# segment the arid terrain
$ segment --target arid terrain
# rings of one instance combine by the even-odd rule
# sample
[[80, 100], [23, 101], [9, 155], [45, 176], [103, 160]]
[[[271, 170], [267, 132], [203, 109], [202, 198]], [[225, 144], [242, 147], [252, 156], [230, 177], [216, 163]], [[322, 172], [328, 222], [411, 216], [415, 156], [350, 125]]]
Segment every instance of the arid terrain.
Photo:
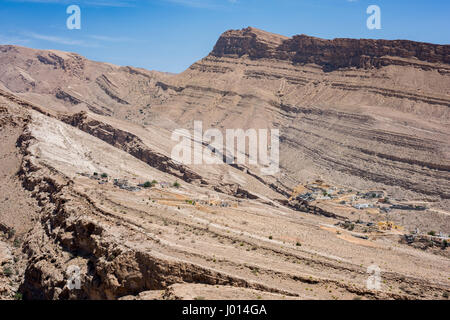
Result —
[[[251, 28], [224, 32], [209, 55], [178, 75], [91, 61], [75, 53], [39, 50], [9, 45], [0, 47], [0, 299], [444, 299], [449, 299], [450, 283], [450, 46], [404, 41], [340, 39], [327, 40], [301, 35], [290, 38]], [[280, 172], [265, 176], [256, 164], [182, 164], [170, 157], [176, 142], [171, 139], [174, 129], [193, 130], [194, 121], [202, 121], [204, 129], [280, 129]], [[369, 265], [381, 268], [381, 289], [367, 288]], [[71, 289], [66, 285], [75, 266], [80, 272], [80, 288]], [[194, 152], [206, 152], [208, 146], [193, 139]]]

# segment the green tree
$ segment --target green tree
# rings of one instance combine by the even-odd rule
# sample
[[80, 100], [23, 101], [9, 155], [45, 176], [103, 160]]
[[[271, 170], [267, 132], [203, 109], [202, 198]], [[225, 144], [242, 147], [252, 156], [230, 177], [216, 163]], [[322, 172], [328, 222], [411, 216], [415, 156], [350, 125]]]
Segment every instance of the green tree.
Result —
[[153, 184], [149, 181], [146, 181], [143, 185], [144, 188], [150, 188], [152, 185]]

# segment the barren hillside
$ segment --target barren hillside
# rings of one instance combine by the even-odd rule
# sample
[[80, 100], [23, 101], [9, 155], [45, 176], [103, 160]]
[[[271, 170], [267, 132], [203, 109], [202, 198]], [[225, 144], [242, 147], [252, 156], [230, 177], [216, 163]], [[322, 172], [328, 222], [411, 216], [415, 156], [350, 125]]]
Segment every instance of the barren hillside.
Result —
[[[448, 236], [450, 232], [450, 116], [450, 77], [449, 46], [402, 41], [338, 39], [324, 40], [301, 35], [290, 38], [251, 28], [224, 32], [210, 54], [181, 74], [175, 75], [90, 61], [76, 54], [0, 45], [0, 156], [4, 165], [0, 172], [0, 298], [53, 299], [360, 299], [437, 299], [450, 294]], [[171, 159], [173, 129], [193, 129], [193, 121], [203, 121], [204, 128], [280, 129], [280, 172], [270, 176], [262, 175], [257, 165], [202, 164], [186, 165]], [[379, 291], [366, 288], [367, 267], [376, 264], [382, 271], [382, 286]], [[69, 266], [80, 268], [81, 289], [71, 290], [66, 286]]]

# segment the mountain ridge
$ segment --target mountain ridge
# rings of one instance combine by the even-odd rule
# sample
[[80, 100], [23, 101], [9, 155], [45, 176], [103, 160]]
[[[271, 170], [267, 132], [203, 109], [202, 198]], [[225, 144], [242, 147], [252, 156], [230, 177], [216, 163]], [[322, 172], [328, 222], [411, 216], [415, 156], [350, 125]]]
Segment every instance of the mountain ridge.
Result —
[[450, 64], [450, 45], [443, 45], [404, 40], [362, 39], [338, 38], [330, 40], [304, 35], [295, 35], [290, 38], [265, 32], [254, 28], [249, 27], [244, 29], [227, 31], [220, 36], [211, 54], [217, 57], [236, 56], [240, 57], [247, 54], [252, 59], [264, 58], [290, 61], [295, 64], [314, 63], [321, 66], [328, 71], [351, 67], [365, 68], [386, 66], [392, 64], [400, 64], [400, 62], [386, 57], [414, 59], [425, 62]]

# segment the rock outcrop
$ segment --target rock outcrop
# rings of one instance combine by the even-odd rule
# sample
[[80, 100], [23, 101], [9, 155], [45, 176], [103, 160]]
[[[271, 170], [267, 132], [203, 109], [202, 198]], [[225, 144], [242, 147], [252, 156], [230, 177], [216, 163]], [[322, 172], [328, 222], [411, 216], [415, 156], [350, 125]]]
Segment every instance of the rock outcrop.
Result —
[[[326, 72], [349, 67], [364, 68], [379, 67], [391, 65], [404, 65], [415, 64], [395, 58], [417, 59], [417, 65], [422, 62], [450, 64], [450, 46], [416, 42], [405, 40], [393, 40], [353, 39], [340, 38], [331, 40], [322, 39], [303, 35], [298, 35], [288, 38], [268, 33], [250, 27], [242, 30], [231, 30], [224, 33], [217, 42], [211, 54], [217, 57], [240, 57], [246, 55], [253, 60], [262, 58], [291, 61], [296, 64], [314, 63], [321, 66]], [[426, 69], [433, 69], [433, 67], [423, 63], [422, 67]]]

